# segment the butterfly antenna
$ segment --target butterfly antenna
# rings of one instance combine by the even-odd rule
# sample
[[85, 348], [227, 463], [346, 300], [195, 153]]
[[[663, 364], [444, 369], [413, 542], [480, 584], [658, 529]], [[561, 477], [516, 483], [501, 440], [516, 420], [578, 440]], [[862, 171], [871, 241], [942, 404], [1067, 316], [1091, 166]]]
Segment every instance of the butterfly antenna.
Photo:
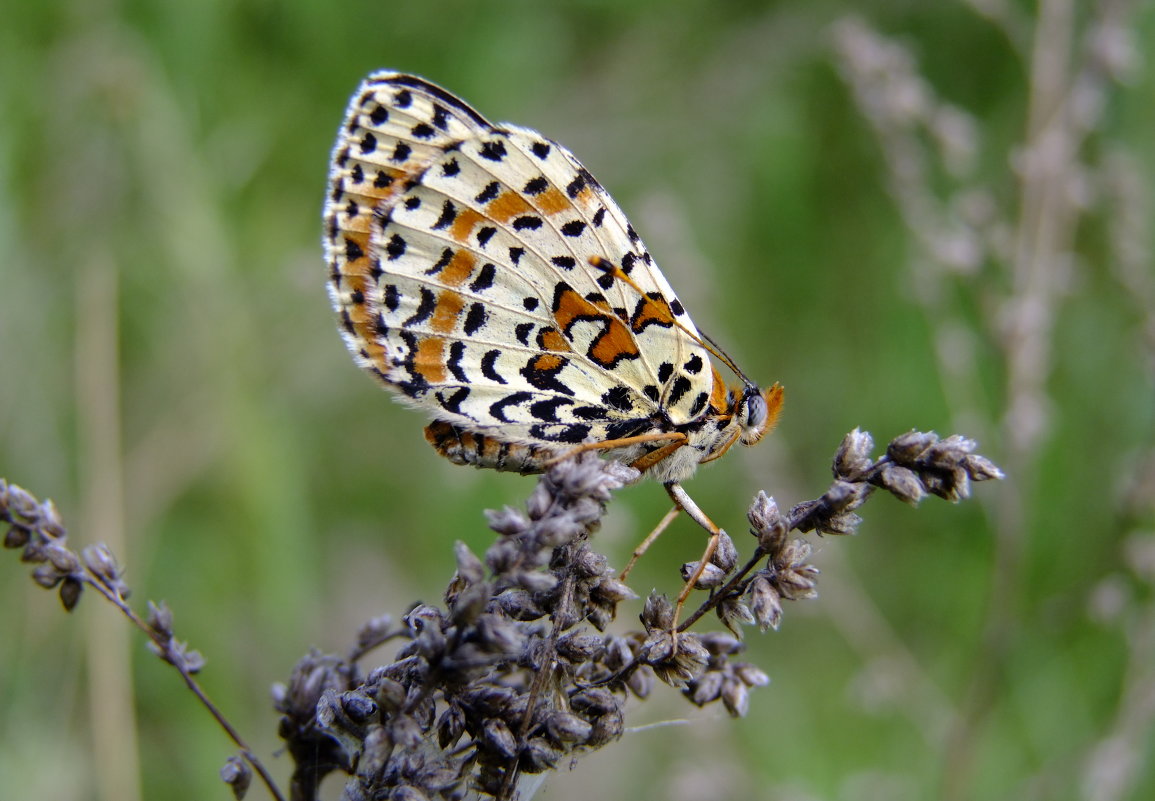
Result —
[[[671, 316], [671, 322], [709, 352], [722, 362], [739, 378], [748, 386], [755, 386], [753, 383], [720, 346], [706, 333], [692, 330]], [[634, 289], [642, 298], [647, 296], [639, 285], [615, 264], [600, 256], [593, 256], [588, 260], [591, 265]]]

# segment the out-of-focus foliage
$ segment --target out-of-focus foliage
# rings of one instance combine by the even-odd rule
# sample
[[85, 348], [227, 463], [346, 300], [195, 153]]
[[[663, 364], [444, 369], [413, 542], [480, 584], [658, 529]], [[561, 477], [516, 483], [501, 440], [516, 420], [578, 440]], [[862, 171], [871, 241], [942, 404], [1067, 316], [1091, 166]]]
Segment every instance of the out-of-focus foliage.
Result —
[[[1011, 475], [977, 504], [911, 509], [878, 502], [856, 539], [821, 542], [822, 600], [788, 618], [780, 633], [750, 636], [751, 656], [774, 680], [752, 697], [749, 718], [643, 730], [547, 784], [548, 798], [1147, 798], [1155, 791], [1150, 694], [1155, 683], [1155, 449], [1155, 298], [1149, 249], [1155, 96], [1142, 57], [1155, 43], [1150, 9], [1121, 2], [966, 3], [819, 2], [398, 2], [98, 3], [61, 0], [6, 9], [0, 38], [0, 474], [58, 502], [75, 541], [111, 540], [139, 595], [169, 602], [179, 634], [208, 657], [203, 683], [264, 756], [278, 748], [268, 690], [309, 646], [341, 648], [361, 622], [443, 588], [453, 569], [452, 541], [487, 542], [480, 511], [524, 498], [530, 480], [452, 467], [423, 444], [420, 416], [396, 406], [352, 365], [340, 342], [324, 291], [319, 215], [329, 148], [348, 96], [366, 72], [382, 66], [419, 73], [450, 88], [491, 118], [531, 126], [570, 147], [619, 200], [696, 319], [754, 378], [787, 386], [786, 415], [771, 439], [704, 469], [687, 489], [736, 538], [750, 497], [763, 488], [787, 505], [824, 489], [832, 446], [857, 424], [884, 440], [910, 427], [970, 433]], [[107, 731], [109, 698], [134, 700], [144, 798], [225, 798], [216, 773], [231, 749], [181, 686], [97, 603], [66, 616], [9, 561], [0, 592], [0, 796], [89, 799], [114, 783], [95, 764], [131, 766], [132, 740]], [[668, 504], [659, 487], [645, 483], [622, 494], [603, 533], [622, 562]], [[683, 521], [641, 562], [634, 586], [677, 590], [676, 564], [700, 553], [700, 531]], [[1089, 123], [1067, 154], [1044, 135], [1070, 112]], [[1103, 79], [1064, 95], [1065, 79], [1090, 63]], [[1059, 180], [1031, 182], [1033, 157], [1061, 167]], [[881, 79], [861, 84], [871, 51], [882, 56]], [[134, 662], [131, 689], [115, 681], [124, 653]]]

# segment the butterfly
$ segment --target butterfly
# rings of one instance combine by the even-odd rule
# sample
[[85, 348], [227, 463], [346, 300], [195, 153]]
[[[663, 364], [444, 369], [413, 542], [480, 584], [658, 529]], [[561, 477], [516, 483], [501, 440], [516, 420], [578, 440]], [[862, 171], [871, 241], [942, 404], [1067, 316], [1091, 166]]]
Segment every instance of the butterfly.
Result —
[[[778, 383], [761, 391], [697, 328], [620, 208], [587, 169], [564, 147], [527, 128], [489, 122], [462, 99], [421, 77], [384, 70], [370, 75], [352, 97], [332, 152], [323, 236], [330, 294], [346, 344], [357, 362], [406, 403], [431, 416], [425, 437], [440, 454], [457, 464], [536, 474], [573, 451], [597, 449], [661, 482], [676, 504], [672, 516], [684, 509], [716, 539], [719, 530], [680, 486], [702, 464], [722, 456], [734, 443], [753, 444], [774, 426], [784, 395]], [[734, 371], [741, 383], [728, 388], [710, 354]]]

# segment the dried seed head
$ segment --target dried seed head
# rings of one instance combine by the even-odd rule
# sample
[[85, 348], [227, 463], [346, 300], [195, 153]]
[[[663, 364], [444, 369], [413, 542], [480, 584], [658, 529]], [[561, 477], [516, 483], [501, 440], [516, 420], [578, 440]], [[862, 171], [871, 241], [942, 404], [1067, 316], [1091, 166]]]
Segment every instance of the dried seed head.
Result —
[[870, 488], [868, 484], [836, 480], [821, 498], [829, 513], [835, 514], [852, 511], [862, 505], [869, 494]]
[[69, 575], [62, 583], [59, 590], [59, 596], [62, 604], [66, 611], [72, 611], [78, 603], [82, 594], [83, 586], [82, 582]]
[[649, 697], [653, 690], [656, 681], [653, 669], [646, 665], [641, 665], [630, 673], [626, 680], [626, 684], [631, 693], [638, 698], [643, 700]]
[[87, 570], [107, 587], [124, 587], [121, 578], [122, 573], [111, 551], [103, 544], [86, 546], [81, 553]]
[[760, 573], [751, 583], [749, 589], [750, 605], [754, 620], [763, 632], [770, 628], [777, 631], [780, 625], [783, 612], [780, 595], [771, 582], [764, 573]]
[[385, 614], [372, 618], [362, 625], [357, 634], [357, 648], [364, 649], [373, 646], [385, 640], [389, 635], [392, 624], [392, 616]]
[[581, 663], [589, 660], [604, 651], [603, 638], [597, 635], [576, 633], [570, 633], [563, 636], [558, 640], [557, 647], [558, 655], [567, 660], [574, 663]]
[[66, 575], [78, 572], [81, 568], [79, 557], [69, 549], [53, 542], [46, 547], [45, 552], [51, 565], [62, 575]]
[[40, 519], [38, 527], [44, 536], [61, 541], [66, 538], [66, 532], [59, 513], [53, 501], [49, 499], [40, 504]]
[[608, 558], [591, 550], [587, 547], [583, 547], [575, 557], [574, 566], [580, 577], [589, 578], [600, 577], [608, 571]]
[[219, 773], [221, 780], [230, 786], [234, 797], [238, 801], [244, 798], [251, 784], [252, 772], [248, 764], [237, 755], [229, 756]]
[[778, 557], [774, 561], [774, 565], [779, 569], [789, 569], [805, 563], [812, 553], [812, 546], [807, 541], [800, 538], [794, 538], [783, 548]]
[[767, 686], [770, 682], [770, 678], [764, 671], [752, 664], [748, 663], [734, 663], [733, 667], [736, 677], [749, 687]]
[[591, 596], [596, 599], [604, 601], [610, 604], [616, 604], [639, 597], [626, 584], [612, 575], [608, 575], [599, 579], [591, 589]]
[[749, 707], [749, 690], [740, 680], [725, 681], [721, 693], [722, 702], [731, 716], [736, 718], [743, 717], [747, 714]]
[[884, 467], [879, 476], [879, 484], [899, 499], [913, 506], [917, 505], [926, 494], [926, 489], [916, 473], [908, 468], [892, 464]]
[[973, 481], [1000, 480], [1005, 478], [1005, 473], [992, 461], [980, 455], [970, 454], [963, 459], [963, 467]]
[[19, 522], [25, 522], [34, 523], [39, 517], [39, 505], [35, 497], [18, 485], [10, 484], [7, 487], [7, 511], [12, 517], [17, 518]]
[[30, 537], [28, 530], [21, 526], [13, 525], [8, 530], [5, 535], [4, 542], [4, 547], [10, 549], [21, 548], [28, 544]]
[[534, 488], [526, 502], [526, 511], [531, 521], [537, 521], [544, 517], [553, 504], [554, 500], [545, 482], [539, 482]]
[[[711, 563], [706, 563], [693, 587], [700, 590], [711, 589], [721, 586], [725, 581], [727, 574], [723, 569]], [[683, 581], [689, 581], [702, 563], [698, 561], [683, 563], [680, 570]]]
[[59, 584], [63, 577], [54, 567], [48, 564], [44, 564], [37, 567], [32, 573], [32, 577], [35, 583], [46, 589], [54, 589]]
[[664, 632], [671, 630], [674, 624], [674, 606], [667, 597], [655, 590], [647, 598], [641, 616], [641, 621], [645, 627], [647, 632], [659, 631]]
[[387, 728], [379, 724], [373, 724], [367, 727], [357, 764], [358, 773], [363, 776], [371, 777], [382, 773], [388, 763], [393, 744]]
[[718, 699], [722, 692], [724, 677], [721, 671], [707, 671], [696, 681], [687, 687], [685, 693], [694, 704], [701, 707]]
[[354, 723], [365, 723], [376, 716], [378, 708], [374, 700], [365, 695], [361, 690], [353, 690], [342, 693], [339, 698], [343, 711]]
[[500, 719], [490, 719], [485, 722], [482, 734], [483, 743], [489, 749], [506, 759], [513, 759], [517, 754], [517, 743], [516, 738], [506, 723]]
[[506, 536], [514, 536], [522, 534], [529, 528], [529, 522], [521, 511], [508, 506], [498, 511], [486, 510], [485, 514], [489, 527], [499, 534]]
[[815, 579], [819, 571], [811, 565], [803, 565], [796, 568], [781, 570], [775, 578], [775, 586], [782, 597], [788, 600], [799, 600], [817, 597], [816, 584]]
[[817, 528], [822, 534], [838, 535], [852, 535], [856, 533], [858, 526], [862, 523], [862, 518], [856, 514], [851, 513], [845, 514], [837, 515], [824, 519]]
[[469, 548], [463, 541], [457, 541], [454, 546], [454, 550], [457, 564], [457, 575], [467, 584], [475, 584], [485, 579], [485, 568], [481, 561]]
[[616, 696], [609, 690], [603, 687], [592, 687], [579, 690], [570, 696], [570, 704], [573, 709], [593, 717], [598, 717], [615, 710], [619, 709], [620, 705]]
[[559, 744], [572, 746], [581, 744], [588, 740], [593, 728], [591, 724], [574, 714], [559, 711], [550, 715], [546, 722], [546, 730], [551, 739]]
[[545, 739], [540, 737], [535, 737], [528, 741], [522, 752], [520, 766], [526, 773], [538, 773], [555, 768], [560, 761], [566, 754], [565, 750], [554, 746]]
[[520, 571], [513, 577], [513, 581], [519, 586], [536, 596], [544, 595], [552, 592], [557, 586], [559, 582], [558, 577], [550, 573], [535, 571]]
[[716, 613], [720, 621], [732, 632], [739, 633], [741, 625], [749, 625], [756, 622], [748, 606], [740, 598], [732, 596], [723, 599], [716, 605]]
[[718, 537], [718, 542], [711, 560], [712, 563], [721, 569], [724, 573], [728, 573], [736, 567], [739, 557], [738, 551], [731, 537], [724, 531], [720, 531]]
[[646, 639], [641, 652], [641, 657], [648, 663], [654, 665], [660, 664], [673, 658], [676, 646], [676, 635], [668, 629], [656, 629]]
[[437, 726], [438, 742], [443, 749], [456, 743], [464, 733], [465, 727], [465, 715], [458, 705], [452, 703], [438, 719]]
[[870, 454], [874, 446], [873, 440], [870, 434], [862, 431], [857, 427], [844, 438], [835, 455], [833, 465], [833, 474], [837, 479], [855, 480], [873, 465]]
[[933, 432], [921, 432], [913, 430], [897, 437], [888, 444], [887, 455], [894, 463], [901, 465], [911, 465], [930, 448], [939, 442], [938, 435]]

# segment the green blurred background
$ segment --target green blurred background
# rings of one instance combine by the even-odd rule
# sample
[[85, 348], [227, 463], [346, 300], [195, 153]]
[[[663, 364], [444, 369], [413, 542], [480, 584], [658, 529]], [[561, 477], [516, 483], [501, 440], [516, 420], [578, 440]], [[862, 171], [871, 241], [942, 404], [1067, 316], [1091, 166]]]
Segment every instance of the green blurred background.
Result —
[[[75, 544], [107, 540], [122, 558], [137, 601], [165, 599], [175, 611], [178, 635], [208, 656], [204, 686], [284, 779], [268, 690], [309, 646], [343, 651], [364, 619], [438, 597], [453, 570], [453, 540], [487, 547], [481, 509], [522, 502], [533, 480], [450, 466], [423, 443], [421, 416], [394, 404], [350, 363], [325, 297], [319, 219], [329, 149], [348, 96], [366, 72], [383, 66], [419, 73], [460, 94], [491, 119], [531, 126], [570, 147], [619, 200], [697, 320], [754, 378], [787, 386], [787, 411], [774, 437], [700, 472], [687, 489], [748, 550], [743, 510], [759, 488], [788, 506], [825, 490], [833, 448], [856, 425], [885, 441], [911, 427], [969, 434], [1012, 475], [959, 507], [929, 500], [918, 511], [878, 496], [857, 538], [819, 541], [820, 599], [788, 607], [781, 632], [749, 636], [750, 658], [773, 676], [738, 723], [716, 708], [694, 711], [667, 687], [636, 711], [630, 725], [692, 719], [693, 725], [647, 728], [550, 779], [539, 798], [969, 799], [1137, 799], [1155, 796], [1155, 500], [1155, 293], [1149, 256], [1155, 91], [1141, 58], [1155, 43], [1151, 7], [1136, 3], [782, 0], [778, 2], [408, 2], [61, 0], [8, 6], [0, 37], [0, 475], [59, 502]], [[233, 749], [168, 669], [93, 595], [68, 617], [8, 553], [0, 586], [0, 798], [125, 799], [227, 798], [215, 772]], [[659, 486], [644, 484], [621, 492], [599, 541], [617, 565], [667, 507]], [[675, 564], [697, 556], [701, 533], [682, 521], [642, 564], [634, 588], [676, 590]], [[124, 698], [135, 704], [137, 741], [123, 722]]]

